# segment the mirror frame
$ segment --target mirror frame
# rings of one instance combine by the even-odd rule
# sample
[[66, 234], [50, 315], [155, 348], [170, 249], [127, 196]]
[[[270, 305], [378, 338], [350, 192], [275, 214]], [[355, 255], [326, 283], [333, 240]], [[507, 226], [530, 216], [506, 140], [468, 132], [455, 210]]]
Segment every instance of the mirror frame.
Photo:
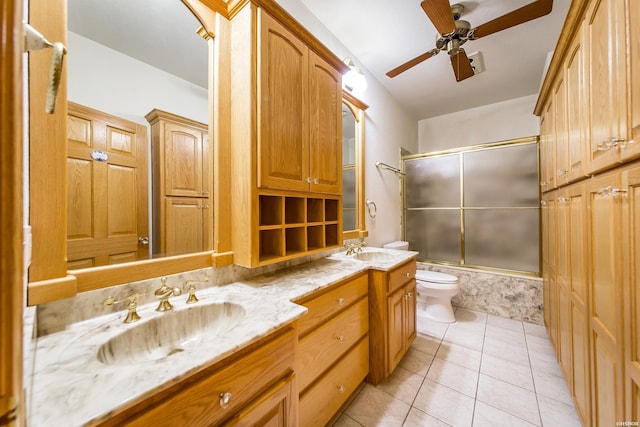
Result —
[[[214, 242], [211, 250], [199, 253], [68, 271], [66, 265], [66, 232], [67, 228], [66, 193], [67, 71], [62, 71], [55, 114], [45, 114], [45, 110], [50, 52], [44, 51], [29, 53], [29, 170], [38, 172], [29, 176], [29, 210], [32, 241], [27, 296], [27, 304], [31, 306], [73, 296], [80, 292], [192, 270], [210, 267], [219, 267], [232, 264], [230, 207], [230, 146], [218, 142], [229, 140], [229, 107], [218, 103], [219, 94], [228, 92], [229, 69], [220, 65], [229, 60], [230, 50], [229, 37], [215, 37], [216, 33], [229, 33], [228, 13], [219, 13], [227, 4], [219, 1], [203, 3], [198, 0], [181, 0], [203, 26], [198, 33], [207, 40], [209, 55], [215, 59], [209, 62], [209, 129], [209, 140], [213, 142], [213, 163], [212, 167], [214, 216], [213, 228]], [[49, 39], [67, 44], [66, 0], [30, 0], [29, 22]]]
[[343, 239], [363, 238], [368, 236], [368, 231], [366, 230], [365, 213], [365, 204], [364, 153], [364, 143], [365, 111], [369, 106], [357, 98], [347, 91], [343, 90], [343, 103], [351, 110], [356, 122], [355, 152], [356, 184], [356, 229], [343, 231]]

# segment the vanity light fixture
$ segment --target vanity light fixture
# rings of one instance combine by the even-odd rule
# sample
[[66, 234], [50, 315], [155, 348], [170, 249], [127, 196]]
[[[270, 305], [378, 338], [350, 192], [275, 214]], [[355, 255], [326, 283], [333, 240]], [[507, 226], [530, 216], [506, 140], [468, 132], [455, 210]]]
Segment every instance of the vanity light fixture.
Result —
[[353, 61], [350, 57], [346, 57], [343, 61], [350, 69], [343, 77], [342, 82], [344, 88], [353, 93], [362, 93], [367, 87], [367, 83], [364, 75], [361, 69], [355, 65]]

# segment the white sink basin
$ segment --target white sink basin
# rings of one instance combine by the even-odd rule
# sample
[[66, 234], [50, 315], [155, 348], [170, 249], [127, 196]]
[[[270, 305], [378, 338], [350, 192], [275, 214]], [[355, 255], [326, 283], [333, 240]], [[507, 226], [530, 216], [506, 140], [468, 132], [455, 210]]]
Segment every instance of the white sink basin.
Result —
[[354, 256], [354, 259], [362, 261], [377, 262], [387, 262], [392, 261], [397, 258], [385, 252], [377, 251], [369, 251], [367, 252], [356, 253]]
[[159, 360], [190, 349], [215, 345], [215, 339], [217, 335], [232, 328], [237, 325], [244, 319], [246, 312], [242, 305], [226, 302], [198, 305], [178, 311], [167, 312], [148, 321], [143, 321], [109, 340], [99, 348], [97, 355], [99, 361], [108, 365], [128, 365]]

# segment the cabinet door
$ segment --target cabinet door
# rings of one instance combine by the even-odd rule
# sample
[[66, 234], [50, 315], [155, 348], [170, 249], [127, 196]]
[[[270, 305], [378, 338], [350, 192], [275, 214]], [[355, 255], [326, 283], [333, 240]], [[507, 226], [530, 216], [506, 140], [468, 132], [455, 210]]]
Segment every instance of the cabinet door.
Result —
[[624, 42], [625, 38], [624, 17], [624, 0], [594, 0], [587, 12], [586, 20], [589, 54], [588, 66], [590, 94], [589, 98], [590, 136], [589, 163], [588, 170], [592, 173], [611, 167], [618, 163], [620, 141], [626, 138], [626, 78]]
[[572, 372], [570, 390], [574, 398], [576, 409], [584, 425], [590, 425], [589, 354], [588, 294], [586, 266], [587, 248], [586, 203], [585, 187], [582, 183], [570, 187], [567, 191], [569, 223], [568, 237], [570, 284], [571, 359]]
[[622, 310], [623, 306], [622, 291], [622, 247], [621, 216], [622, 198], [620, 193], [616, 193], [613, 189], [620, 189], [620, 175], [610, 173], [593, 180], [589, 185], [589, 224], [591, 241], [589, 247], [590, 251], [589, 262], [591, 269], [589, 288], [591, 299], [589, 318], [590, 324], [592, 399], [592, 424], [601, 426], [609, 425], [612, 420], [624, 419], [623, 404], [622, 350], [623, 346], [622, 327]]
[[555, 144], [554, 105], [551, 99], [545, 107], [541, 117], [540, 124], [541, 139], [540, 140], [541, 170], [541, 191], [545, 192], [555, 188], [555, 178], [554, 174], [555, 168]]
[[565, 80], [564, 76], [561, 72], [559, 78], [554, 89], [555, 121], [556, 136], [555, 141], [555, 165], [556, 169], [554, 171], [556, 186], [562, 186], [568, 182], [569, 164], [569, 145], [568, 141], [567, 112], [567, 97]]
[[626, 406], [626, 415], [623, 419], [640, 420], [640, 271], [640, 167], [637, 166], [623, 173], [623, 185], [627, 192], [624, 206], [623, 231], [626, 241], [626, 248], [624, 257], [625, 273], [625, 316], [624, 323], [626, 331], [625, 376]]
[[165, 154], [165, 194], [172, 196], [203, 197], [203, 136], [201, 131], [183, 125], [172, 123], [165, 123], [164, 132]]
[[290, 376], [280, 381], [243, 409], [229, 421], [223, 424], [224, 426], [253, 427], [293, 427], [297, 425], [296, 414], [295, 410], [297, 399], [292, 390], [293, 373]]
[[163, 254], [175, 254], [204, 251], [205, 236], [204, 227], [206, 214], [209, 210], [205, 200], [196, 198], [168, 197], [165, 200], [165, 212], [164, 233], [161, 233], [161, 250]]
[[341, 107], [342, 103], [341, 74], [318, 56], [311, 51], [309, 58], [310, 88], [309, 104], [310, 112], [310, 172], [311, 180], [310, 191], [337, 194], [341, 194], [342, 170], [342, 124]]
[[557, 230], [558, 236], [556, 241], [557, 249], [556, 282], [557, 292], [557, 308], [558, 312], [557, 319], [557, 326], [558, 332], [556, 348], [560, 365], [566, 378], [571, 382], [571, 326], [570, 317], [571, 313], [570, 306], [570, 255], [569, 251], [570, 231], [570, 220], [569, 199], [566, 195], [566, 191], [564, 190], [558, 193], [556, 209], [557, 215]]
[[588, 99], [587, 83], [585, 79], [584, 41], [585, 33], [584, 27], [578, 33], [569, 51], [566, 64], [566, 114], [568, 137], [568, 180], [572, 182], [585, 176], [588, 129], [588, 122], [586, 118], [586, 106]]
[[640, 156], [640, 2], [633, 0], [627, 0], [627, 31], [628, 35], [627, 42], [627, 56], [629, 63], [629, 74], [627, 82], [627, 95], [629, 111], [628, 137], [629, 141], [621, 146], [621, 157], [625, 160]]
[[258, 93], [259, 104], [258, 113], [258, 186], [264, 188], [307, 191], [309, 186], [309, 153], [308, 66], [308, 48], [282, 25], [262, 11], [260, 17]]
[[405, 296], [406, 292], [404, 288], [401, 288], [388, 297], [388, 335], [387, 358], [387, 372], [391, 374], [404, 355], [405, 342], [404, 333], [404, 324]]
[[404, 324], [405, 346], [405, 351], [409, 348], [415, 339], [417, 331], [417, 313], [416, 308], [417, 304], [416, 291], [416, 281], [413, 280], [405, 286], [405, 315]]

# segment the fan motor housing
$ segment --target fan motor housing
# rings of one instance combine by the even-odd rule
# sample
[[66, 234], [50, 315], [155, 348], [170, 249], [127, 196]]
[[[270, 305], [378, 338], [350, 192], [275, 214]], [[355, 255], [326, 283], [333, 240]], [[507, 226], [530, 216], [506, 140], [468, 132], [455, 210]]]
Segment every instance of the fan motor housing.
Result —
[[459, 41], [459, 45], [464, 44], [468, 38], [466, 37], [470, 30], [471, 26], [469, 22], [464, 20], [455, 20], [456, 30], [450, 34], [444, 35], [438, 35], [436, 39], [436, 48], [440, 50], [446, 49], [448, 44], [453, 40]]

